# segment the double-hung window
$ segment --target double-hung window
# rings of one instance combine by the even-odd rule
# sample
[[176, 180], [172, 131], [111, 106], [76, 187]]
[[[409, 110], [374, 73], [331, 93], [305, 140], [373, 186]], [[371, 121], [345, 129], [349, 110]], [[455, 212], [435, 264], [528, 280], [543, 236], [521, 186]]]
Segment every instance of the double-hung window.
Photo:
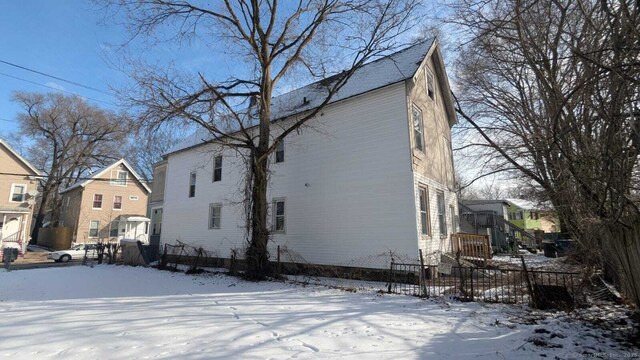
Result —
[[190, 198], [194, 197], [195, 196], [196, 188], [196, 172], [192, 172], [190, 173], [189, 182], [189, 190], [188, 194]]
[[284, 145], [284, 141], [282, 141], [277, 145], [275, 155], [275, 162], [278, 163], [284, 162], [285, 157], [283, 156], [285, 155], [284, 150], [285, 152]]
[[13, 184], [11, 190], [11, 194], [10, 198], [11, 202], [24, 202], [26, 198], [26, 185], [18, 184]]
[[94, 194], [93, 202], [92, 205], [93, 209], [101, 209], [102, 207], [103, 195], [101, 194]]
[[458, 221], [454, 206], [450, 204], [449, 209], [449, 210], [451, 218], [451, 234], [453, 234], [457, 233], [457, 225]]
[[414, 106], [412, 108], [412, 117], [414, 133], [414, 145], [417, 150], [424, 151], [423, 127], [422, 113], [418, 107]]
[[273, 204], [273, 231], [278, 232], [285, 233], [285, 199], [274, 199]]
[[221, 225], [221, 211], [222, 205], [220, 204], [210, 204], [209, 213], [209, 229], [220, 229]]
[[434, 77], [433, 73], [429, 70], [427, 68], [426, 73], [427, 93], [429, 97], [433, 100], [435, 100], [435, 86]]
[[98, 237], [100, 221], [96, 220], [91, 220], [90, 223], [89, 232], [88, 237], [93, 238], [94, 238]]
[[419, 187], [419, 202], [420, 208], [421, 230], [421, 234], [425, 235], [429, 235], [429, 222], [428, 207], [429, 209], [428, 193], [427, 189], [423, 187]]
[[111, 185], [120, 186], [127, 186], [128, 176], [128, 171], [118, 170], [117, 169], [115, 178], [114, 179], [112, 175], [112, 178], [110, 182]]
[[109, 236], [112, 237], [118, 237], [119, 223], [118, 221], [112, 221], [110, 227], [110, 231]]
[[113, 209], [116, 210], [121, 210], [122, 208], [122, 196], [116, 196], [118, 195], [114, 196], [113, 205]]
[[213, 182], [216, 182], [221, 181], [222, 175], [222, 157], [223, 156], [219, 155], [214, 157], [214, 161], [213, 178]]
[[443, 192], [437, 192], [438, 217], [440, 230], [440, 234], [443, 235], [447, 235], [446, 212], [444, 194]]

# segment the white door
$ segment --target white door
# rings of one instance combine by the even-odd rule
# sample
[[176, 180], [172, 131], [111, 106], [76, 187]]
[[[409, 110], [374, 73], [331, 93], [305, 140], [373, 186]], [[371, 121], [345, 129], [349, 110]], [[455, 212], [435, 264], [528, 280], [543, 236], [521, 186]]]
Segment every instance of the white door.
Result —
[[18, 234], [20, 230], [20, 222], [19, 218], [12, 217], [8, 219], [7, 223], [4, 224], [2, 230], [2, 239], [6, 241], [13, 241], [18, 242]]

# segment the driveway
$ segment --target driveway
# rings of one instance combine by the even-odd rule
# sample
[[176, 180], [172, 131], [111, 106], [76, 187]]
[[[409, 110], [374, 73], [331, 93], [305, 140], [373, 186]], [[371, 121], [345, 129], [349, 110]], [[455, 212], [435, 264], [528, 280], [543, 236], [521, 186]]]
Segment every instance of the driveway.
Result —
[[[38, 268], [59, 267], [74, 266], [83, 264], [81, 260], [73, 260], [66, 263], [57, 263], [52, 260], [47, 259], [47, 252], [37, 252], [27, 251], [22, 257], [18, 257], [10, 266], [9, 270], [14, 270], [33, 269]], [[4, 266], [4, 264], [0, 264], [0, 267]]]

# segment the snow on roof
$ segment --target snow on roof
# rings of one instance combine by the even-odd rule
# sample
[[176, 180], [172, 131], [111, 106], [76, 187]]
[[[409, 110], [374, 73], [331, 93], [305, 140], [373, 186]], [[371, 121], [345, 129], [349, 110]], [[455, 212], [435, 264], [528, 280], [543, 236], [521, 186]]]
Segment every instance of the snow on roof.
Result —
[[84, 187], [95, 179], [100, 177], [104, 175], [108, 171], [113, 168], [121, 164], [125, 166], [134, 177], [148, 193], [151, 193], [151, 189], [147, 185], [145, 181], [138, 175], [130, 164], [124, 159], [121, 159], [103, 168], [98, 171], [88, 179], [81, 180], [62, 190], [60, 193], [64, 193], [69, 191], [80, 187]]
[[504, 199], [508, 202], [514, 205], [519, 208], [526, 210], [543, 210], [550, 209], [553, 207], [549, 203], [545, 202], [540, 203], [540, 202], [533, 201], [522, 199], [510, 198], [508, 199]]
[[41, 175], [40, 171], [35, 168], [32, 164], [25, 159], [17, 152], [5, 141], [1, 139], [0, 140], [0, 145], [4, 146], [7, 150], [31, 170], [33, 171], [36, 176], [40, 176]]
[[[381, 58], [366, 64], [356, 71], [347, 82], [333, 97], [330, 103], [342, 100], [409, 79], [414, 76], [435, 41], [432, 37], [411, 46], [388, 56]], [[332, 79], [329, 77], [284, 94], [272, 98], [272, 120], [282, 119], [318, 107], [325, 100], [327, 93], [326, 83]], [[211, 135], [205, 128], [200, 128], [170, 149], [167, 154], [177, 152], [203, 143], [212, 139]]]

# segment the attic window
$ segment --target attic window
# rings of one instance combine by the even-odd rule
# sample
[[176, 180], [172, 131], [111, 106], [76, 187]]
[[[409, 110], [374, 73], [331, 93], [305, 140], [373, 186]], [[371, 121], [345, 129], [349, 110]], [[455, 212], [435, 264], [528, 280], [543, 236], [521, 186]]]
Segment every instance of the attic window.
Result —
[[111, 185], [120, 186], [127, 186], [128, 175], [128, 171], [117, 170], [115, 178], [112, 174], [112, 177], [110, 183]]
[[434, 76], [432, 72], [428, 69], [426, 71], [426, 79], [427, 93], [430, 98], [435, 101], [435, 91]]

